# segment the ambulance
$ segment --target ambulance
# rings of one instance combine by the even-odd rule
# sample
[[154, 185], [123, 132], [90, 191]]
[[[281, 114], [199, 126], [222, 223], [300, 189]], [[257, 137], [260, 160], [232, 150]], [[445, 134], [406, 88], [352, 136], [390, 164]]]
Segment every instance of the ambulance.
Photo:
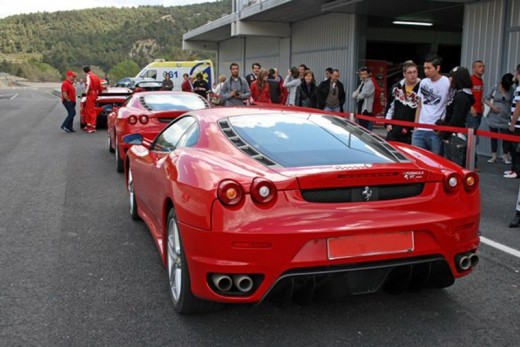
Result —
[[135, 77], [137, 80], [142, 79], [153, 79], [162, 82], [168, 73], [174, 85], [174, 90], [180, 91], [183, 80], [183, 75], [186, 73], [195, 80], [197, 73], [202, 73], [203, 79], [207, 81], [210, 88], [215, 80], [214, 79], [214, 69], [211, 60], [183, 61], [166, 61], [163, 59], [157, 59], [141, 70]]

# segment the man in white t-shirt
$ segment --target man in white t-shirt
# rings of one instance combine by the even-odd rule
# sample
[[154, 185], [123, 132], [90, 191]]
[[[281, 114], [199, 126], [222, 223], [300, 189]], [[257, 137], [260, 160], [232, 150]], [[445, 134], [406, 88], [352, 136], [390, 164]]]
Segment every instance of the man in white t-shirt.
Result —
[[[440, 119], [444, 117], [449, 94], [450, 83], [449, 79], [440, 73], [441, 65], [441, 58], [434, 54], [430, 54], [425, 58], [424, 67], [425, 78], [421, 80], [418, 92], [419, 101], [414, 122], [424, 124], [434, 124]], [[442, 155], [442, 151], [443, 145], [441, 140], [432, 129], [419, 127], [413, 132], [412, 141], [412, 145], [425, 149], [437, 154]]]

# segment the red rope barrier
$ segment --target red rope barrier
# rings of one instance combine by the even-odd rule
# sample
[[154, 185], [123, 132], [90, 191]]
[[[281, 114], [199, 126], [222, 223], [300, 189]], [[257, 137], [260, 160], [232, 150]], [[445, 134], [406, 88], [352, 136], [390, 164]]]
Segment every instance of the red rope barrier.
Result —
[[[427, 128], [432, 129], [438, 131], [443, 131], [455, 133], [455, 132], [460, 133], [467, 134], [469, 129], [465, 128], [455, 127], [426, 124], [411, 122], [395, 120], [390, 120], [382, 118], [378, 118], [373, 116], [369, 116], [365, 115], [355, 114], [354, 116], [357, 118], [373, 122], [379, 124], [388, 124], [397, 125], [416, 128]], [[520, 142], [520, 136], [516, 135], [502, 134], [495, 133], [488, 131], [480, 130], [476, 130], [474, 135], [480, 136], [504, 140], [512, 142]], [[349, 115], [347, 112], [345, 115]]]

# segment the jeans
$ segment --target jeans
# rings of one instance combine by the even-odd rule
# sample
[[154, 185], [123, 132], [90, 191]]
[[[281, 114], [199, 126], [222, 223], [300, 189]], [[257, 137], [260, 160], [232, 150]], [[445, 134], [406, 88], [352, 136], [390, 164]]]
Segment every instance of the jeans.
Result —
[[[371, 121], [366, 120], [362, 119], [359, 119], [358, 122], [358, 124], [362, 126], [371, 131], [373, 130], [373, 122]], [[372, 116], [372, 114], [367, 112], [368, 111], [365, 111], [361, 114], [367, 116]]]
[[476, 130], [480, 127], [482, 117], [480, 116], [474, 117], [470, 115], [469, 113], [466, 119], [466, 127], [468, 128], [472, 128]]
[[437, 134], [433, 131], [421, 130], [414, 130], [412, 137], [412, 145], [431, 151], [431, 152], [442, 156], [443, 152], [443, 144], [441, 140]]
[[325, 111], [340, 112], [341, 109], [339, 105], [335, 107], [333, 107], [325, 106], [324, 108], [324, 112]]
[[76, 102], [72, 101], [63, 101], [63, 104], [67, 111], [67, 116], [61, 126], [63, 128], [67, 128], [68, 130], [72, 130], [73, 128], [73, 120], [76, 114]]

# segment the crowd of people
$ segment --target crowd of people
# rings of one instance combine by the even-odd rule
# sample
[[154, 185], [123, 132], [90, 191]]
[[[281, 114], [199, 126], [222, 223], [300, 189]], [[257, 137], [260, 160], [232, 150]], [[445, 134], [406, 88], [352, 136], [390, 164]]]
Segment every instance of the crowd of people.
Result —
[[[425, 77], [420, 80], [418, 67], [412, 60], [402, 63], [402, 78], [390, 88], [384, 115], [387, 120], [401, 121], [399, 125], [386, 124], [387, 139], [411, 144], [445, 157], [461, 166], [466, 166], [467, 137], [464, 131], [458, 132], [440, 131], [427, 127], [415, 127], [415, 123], [453, 127], [478, 129], [484, 117], [491, 132], [509, 134], [520, 134], [520, 125], [512, 125], [514, 94], [514, 81], [518, 82], [519, 76], [508, 73], [485, 95], [483, 77], [485, 70], [485, 63], [479, 59], [473, 62], [471, 69], [458, 66], [452, 69], [446, 76], [441, 73], [442, 58], [434, 54], [430, 54], [425, 57], [423, 68]], [[336, 112], [344, 112], [343, 108], [346, 101], [345, 87], [339, 79], [340, 74], [338, 69], [326, 68], [324, 79], [318, 83], [313, 72], [304, 64], [289, 69], [285, 78], [280, 77], [277, 69], [264, 70], [259, 63], [252, 64], [252, 72], [241, 78], [238, 64], [234, 63], [230, 67], [231, 76], [228, 80], [223, 74], [211, 91], [214, 105], [244, 105], [248, 100], [261, 103], [272, 103], [315, 108]], [[375, 115], [376, 101], [379, 92], [377, 83], [367, 66], [358, 69], [359, 83], [352, 95], [356, 114], [370, 117]], [[501, 160], [512, 168], [504, 173], [504, 178], [520, 178], [520, 159], [516, 153], [516, 143], [494, 139], [491, 142], [492, 157], [487, 161], [493, 163], [498, 162], [497, 151], [500, 141], [502, 151]], [[358, 123], [371, 131], [374, 123], [368, 117], [358, 118]], [[475, 156], [475, 170], [479, 170], [477, 166], [477, 156]], [[489, 112], [484, 113], [484, 108], [489, 108]]]
[[[507, 73], [484, 95], [483, 77], [486, 65], [480, 60], [473, 61], [471, 73], [466, 67], [454, 67], [446, 77], [441, 72], [442, 59], [433, 53], [425, 57], [423, 68], [425, 78], [420, 79], [418, 66], [411, 60], [402, 63], [402, 78], [390, 88], [384, 113], [385, 119], [400, 122], [385, 125], [388, 140], [408, 143], [440, 155], [462, 166], [466, 166], [466, 132], [447, 132], [437, 131], [429, 127], [414, 127], [414, 123], [478, 129], [484, 117], [490, 131], [499, 134], [520, 134], [520, 125], [512, 122], [515, 92], [515, 83], [519, 81], [518, 68], [515, 74]], [[346, 92], [338, 69], [327, 68], [323, 79], [318, 82], [313, 71], [304, 64], [290, 68], [285, 77], [281, 76], [276, 68], [265, 69], [258, 63], [252, 64], [250, 73], [242, 77], [238, 63], [231, 63], [229, 78], [222, 74], [211, 87], [199, 72], [194, 80], [187, 74], [183, 75], [182, 91], [194, 92], [209, 100], [214, 106], [230, 106], [256, 103], [281, 104], [321, 109], [334, 112], [343, 112], [346, 101]], [[359, 83], [351, 95], [355, 105], [354, 113], [365, 116], [358, 119], [359, 124], [372, 131], [373, 123], [368, 117], [374, 116], [380, 89], [369, 68], [365, 66], [358, 69]], [[504, 178], [520, 178], [520, 155], [516, 154], [516, 143], [492, 139], [490, 164], [501, 160], [512, 167], [504, 173]], [[86, 132], [95, 132], [95, 99], [102, 90], [101, 80], [87, 65], [84, 69], [85, 96], [84, 111], [87, 120]], [[72, 88], [76, 75], [69, 70], [62, 86], [62, 99], [67, 112], [67, 117], [61, 127], [64, 132], [74, 132], [72, 122], [75, 112], [75, 96]], [[174, 84], [167, 74], [162, 84], [164, 90], [172, 90]], [[500, 142], [501, 158], [497, 156]], [[475, 169], [478, 169], [475, 155]]]

